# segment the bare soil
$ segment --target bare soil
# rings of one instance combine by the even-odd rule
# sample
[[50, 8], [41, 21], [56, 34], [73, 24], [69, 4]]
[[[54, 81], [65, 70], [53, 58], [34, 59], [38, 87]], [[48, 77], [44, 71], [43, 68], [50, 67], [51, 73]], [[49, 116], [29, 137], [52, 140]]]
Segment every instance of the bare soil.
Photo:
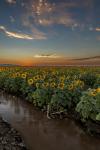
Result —
[[6, 122], [0, 117], [0, 150], [27, 150], [27, 149], [23, 140], [18, 132], [14, 129]]

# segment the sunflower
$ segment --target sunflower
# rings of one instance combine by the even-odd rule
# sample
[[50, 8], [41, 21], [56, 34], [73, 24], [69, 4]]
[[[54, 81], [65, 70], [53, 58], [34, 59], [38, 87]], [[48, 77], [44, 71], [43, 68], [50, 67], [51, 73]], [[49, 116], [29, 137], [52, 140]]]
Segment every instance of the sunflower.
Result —
[[38, 76], [34, 76], [33, 79], [35, 81], [37, 81], [39, 79]]
[[63, 75], [61, 78], [60, 76], [60, 81], [62, 81], [62, 83], [65, 79], [65, 77]]
[[93, 91], [89, 94], [92, 96], [96, 96], [96, 92]]
[[36, 83], [36, 88], [39, 88], [40, 84], [38, 83]]
[[80, 80], [75, 80], [73, 83], [74, 87], [78, 87], [83, 88], [84, 86], [84, 82]]
[[16, 77], [20, 77], [20, 73], [18, 71], [16, 74]]
[[58, 86], [58, 88], [63, 89], [64, 89], [64, 83], [59, 83]]
[[68, 90], [73, 90], [74, 89], [74, 85], [72, 84], [71, 83], [68, 87]]
[[50, 82], [50, 87], [54, 88], [56, 85], [55, 81], [54, 83], [53, 81], [51, 84]]
[[16, 75], [14, 74], [11, 75], [12, 78], [16, 78]]
[[49, 86], [49, 84], [50, 83], [46, 82], [41, 85], [45, 88]]
[[100, 93], [100, 88], [98, 88], [96, 89], [97, 93]]
[[94, 89], [90, 91], [90, 96], [96, 96], [97, 92], [97, 91], [98, 90]]
[[24, 74], [21, 74], [21, 76], [24, 80], [27, 76], [26, 73], [22, 73]]
[[33, 79], [28, 79], [28, 84], [31, 85], [33, 84]]

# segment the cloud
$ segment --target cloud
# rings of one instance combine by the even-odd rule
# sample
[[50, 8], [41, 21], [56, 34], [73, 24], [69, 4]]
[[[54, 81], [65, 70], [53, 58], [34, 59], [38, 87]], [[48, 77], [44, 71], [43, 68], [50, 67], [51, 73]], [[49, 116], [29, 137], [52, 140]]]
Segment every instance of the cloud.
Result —
[[83, 61], [91, 60], [96, 60], [94, 59], [99, 60], [100, 60], [100, 56], [95, 56], [93, 57], [89, 57], [83, 58], [73, 59], [71, 60], [80, 61], [82, 60]]
[[100, 67], [100, 55], [98, 56], [89, 57], [81, 58], [75, 58], [71, 59], [71, 63], [72, 62], [75, 64], [82, 65], [80, 64], [85, 65], [99, 65]]
[[[39, 1], [39, 3], [35, 3], [35, 6], [33, 3], [33, 11], [35, 12], [36, 18], [36, 22], [41, 25], [45, 26], [49, 26], [55, 24], [59, 24], [67, 26], [72, 26], [70, 25], [74, 24], [73, 14], [72, 14], [65, 10], [67, 9], [65, 8], [74, 7], [74, 3], [66, 3], [62, 2], [57, 4], [48, 2], [46, 0], [45, 4], [43, 1]], [[61, 11], [62, 10], [64, 11]]]
[[[34, 27], [38, 26], [38, 27], [42, 26], [45, 27], [49, 27], [55, 25], [63, 25], [67, 27], [69, 27], [73, 30], [77, 28], [81, 30], [83, 30], [87, 28], [91, 23], [93, 25], [95, 12], [94, 5], [95, 0], [62, 0], [64, 1], [58, 0], [54, 1], [46, 0], [31, 0], [25, 1], [27, 0], [21, 0], [20, 3], [20, 4], [23, 8], [21, 9], [25, 10], [21, 13], [20, 18], [21, 16], [22, 25], [26, 25], [28, 21], [29, 28], [30, 26], [30, 25]], [[17, 0], [6, 0], [8, 3], [13, 4], [17, 2]], [[91, 31], [93, 30], [92, 27], [89, 27], [90, 32]], [[14, 20], [11, 16], [11, 22], [14, 22]], [[96, 31], [100, 31], [100, 29], [96, 29]], [[81, 11], [75, 11], [79, 9]], [[82, 11], [81, 13], [79, 12]], [[76, 25], [77, 23], [77, 27]]]
[[[44, 26], [51, 26], [56, 24], [61, 25], [63, 25], [67, 27], [71, 27], [72, 29], [73, 25], [75, 29], [74, 23], [75, 24], [77, 24], [77, 27], [82, 28], [84, 28], [83, 27], [83, 23], [86, 28], [88, 23], [89, 26], [93, 18], [93, 9], [94, 0], [83, 0], [85, 1], [77, 0], [66, 0], [62, 1], [58, 0], [59, 1], [53, 1], [55, 2], [48, 0], [30, 0], [30, 1], [25, 3], [27, 15], [26, 16], [28, 20], [29, 18], [30, 23], [33, 24]], [[81, 16], [82, 12], [81, 14], [75, 11], [76, 9], [80, 9], [81, 7], [81, 11], [85, 14]], [[80, 15], [82, 19], [78, 19], [80, 18]], [[30, 22], [30, 18], [31, 16], [31, 20]], [[24, 19], [25, 21], [25, 18]]]
[[30, 40], [34, 39], [32, 36], [25, 34], [15, 32], [11, 32], [7, 30], [4, 26], [0, 26], [0, 30], [4, 32], [8, 37], [20, 39], [25, 39]]
[[36, 40], [46, 39], [46, 36], [45, 38], [44, 34], [41, 33], [36, 30], [34, 30], [34, 35], [30, 35], [21, 33], [8, 31], [4, 26], [0, 26], [0, 30], [4, 32], [6, 35], [7, 36], [13, 38], [22, 39], [31, 40], [35, 39]]
[[6, 0], [7, 3], [12, 4], [16, 4], [16, 0]]
[[55, 58], [60, 58], [62, 57], [55, 54], [39, 54], [41, 55], [37, 54], [33, 57], [38, 58], [50, 58], [57, 59]]
[[71, 6], [72, 8], [76, 7], [77, 4], [75, 3], [69, 2], [71, 3], [61, 2], [59, 4], [59, 1], [56, 5], [56, 3], [45, 0], [31, 0], [28, 4], [26, 1], [25, 5], [26, 13], [24, 14], [22, 14], [22, 22], [24, 26], [27, 23], [32, 25], [49, 26], [56, 24], [63, 25], [68, 26], [66, 27], [71, 27], [74, 23], [75, 25], [75, 21], [73, 15], [73, 14], [68, 11], [68, 10]]
[[32, 26], [31, 31], [35, 39], [42, 40], [40, 39], [44, 40], [47, 39], [46, 34], [38, 30], [37, 28], [33, 27]]
[[95, 30], [98, 32], [100, 32], [100, 28], [98, 26]]

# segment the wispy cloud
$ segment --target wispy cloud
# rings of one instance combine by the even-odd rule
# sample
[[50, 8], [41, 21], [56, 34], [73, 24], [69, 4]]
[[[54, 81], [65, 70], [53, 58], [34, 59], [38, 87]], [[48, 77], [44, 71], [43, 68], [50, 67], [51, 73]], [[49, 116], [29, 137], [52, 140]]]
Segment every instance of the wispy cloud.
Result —
[[7, 30], [4, 26], [0, 26], [0, 30], [4, 32], [6, 35], [7, 36], [12, 38], [23, 39], [31, 40], [34, 39], [32, 36], [25, 34], [15, 32], [11, 32]]
[[6, 36], [13, 38], [22, 39], [31, 40], [36, 39], [37, 40], [46, 39], [46, 37], [41, 33], [36, 30], [34, 30], [34, 35], [30, 35], [21, 33], [8, 31], [4, 26], [0, 26], [0, 30], [4, 32]]
[[7, 3], [12, 4], [16, 4], [16, 0], [6, 0]]
[[57, 59], [55, 58], [60, 58], [62, 57], [55, 54], [39, 54], [41, 55], [37, 54], [33, 56], [36, 58], [50, 58]]
[[71, 60], [79, 61], [83, 61], [92, 60], [96, 60], [94, 59], [99, 60], [100, 60], [100, 56], [92, 56], [94, 57], [90, 57], [82, 58], [73, 59]]
[[98, 26], [95, 30], [98, 32], [100, 32], [100, 28]]
[[40, 40], [42, 39], [43, 40], [47, 39], [46, 34], [43, 32], [34, 27], [33, 28], [32, 26], [31, 31], [35, 39]]

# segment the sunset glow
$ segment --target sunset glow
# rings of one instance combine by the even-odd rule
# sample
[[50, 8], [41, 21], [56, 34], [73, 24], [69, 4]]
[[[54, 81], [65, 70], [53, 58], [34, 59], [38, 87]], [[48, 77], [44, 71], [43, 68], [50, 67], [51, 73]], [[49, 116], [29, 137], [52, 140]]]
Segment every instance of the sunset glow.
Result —
[[23, 0], [18, 1], [16, 0], [4, 0], [0, 2], [0, 60], [0, 64], [9, 64], [30, 65], [34, 65], [38, 64], [42, 65], [44, 64], [66, 65], [73, 64], [71, 65], [82, 64], [93, 64], [100, 65], [100, 24], [99, 20], [100, 16], [100, 1], [96, 0], [55, 0], [27, 0], [29, 1]]

